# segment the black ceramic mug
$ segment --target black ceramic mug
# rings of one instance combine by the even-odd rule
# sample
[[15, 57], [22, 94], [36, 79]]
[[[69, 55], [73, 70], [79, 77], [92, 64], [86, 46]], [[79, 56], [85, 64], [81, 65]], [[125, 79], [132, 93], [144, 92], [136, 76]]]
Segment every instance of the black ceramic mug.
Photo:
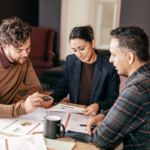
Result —
[[[61, 118], [58, 116], [48, 116], [44, 117], [44, 137], [52, 139], [59, 138], [63, 137], [65, 134], [65, 129], [63, 124], [61, 124]], [[61, 133], [60, 131], [60, 127], [62, 126], [63, 131]]]

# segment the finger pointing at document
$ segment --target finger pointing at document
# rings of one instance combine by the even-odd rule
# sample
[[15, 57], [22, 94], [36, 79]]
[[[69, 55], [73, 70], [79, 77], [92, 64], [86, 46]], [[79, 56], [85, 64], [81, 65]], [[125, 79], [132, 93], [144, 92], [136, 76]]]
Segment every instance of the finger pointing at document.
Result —
[[91, 127], [95, 125], [102, 124], [100, 123], [104, 120], [105, 116], [106, 115], [100, 114], [92, 118], [89, 118], [87, 121], [87, 125], [86, 129], [87, 131], [90, 135], [94, 132], [96, 128], [94, 130], [90, 130], [93, 128]]

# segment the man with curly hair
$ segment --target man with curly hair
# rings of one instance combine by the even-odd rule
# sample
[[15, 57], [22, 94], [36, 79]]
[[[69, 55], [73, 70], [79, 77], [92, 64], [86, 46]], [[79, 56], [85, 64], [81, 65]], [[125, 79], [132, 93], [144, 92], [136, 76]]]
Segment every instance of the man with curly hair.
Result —
[[[118, 145], [121, 142], [123, 142], [123, 150], [143, 150], [150, 149], [150, 88], [150, 74], [149, 51], [149, 42], [148, 37], [144, 31], [144, 30], [138, 27], [132, 26], [127, 27], [120, 27], [116, 29], [111, 31], [111, 35], [112, 37], [110, 45], [110, 53], [111, 51], [110, 61], [115, 67], [119, 74], [123, 75], [128, 76], [125, 87], [122, 91], [114, 104], [109, 111], [110, 112], [106, 111], [87, 121], [87, 131], [91, 134], [93, 141], [95, 145], [106, 149], [112, 146]], [[94, 131], [91, 131], [91, 127], [93, 124], [97, 125]]]
[[[13, 18], [3, 20], [0, 26], [0, 118], [5, 117], [17, 117], [31, 112], [40, 106], [46, 107], [50, 106], [53, 101], [44, 102], [42, 97], [45, 95], [39, 93], [43, 92], [43, 91], [39, 81], [33, 69], [32, 65], [28, 56], [30, 52], [31, 40], [31, 38], [33, 30], [31, 26], [17, 17], [13, 17]], [[11, 104], [19, 88], [23, 82], [28, 90], [27, 94], [23, 97], [21, 101], [15, 104]]]

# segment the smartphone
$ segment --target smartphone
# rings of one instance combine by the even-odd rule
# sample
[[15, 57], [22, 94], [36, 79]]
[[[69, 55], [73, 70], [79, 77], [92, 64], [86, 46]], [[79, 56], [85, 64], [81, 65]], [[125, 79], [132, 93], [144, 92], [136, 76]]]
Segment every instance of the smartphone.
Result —
[[44, 101], [51, 100], [53, 99], [49, 96], [43, 96]]

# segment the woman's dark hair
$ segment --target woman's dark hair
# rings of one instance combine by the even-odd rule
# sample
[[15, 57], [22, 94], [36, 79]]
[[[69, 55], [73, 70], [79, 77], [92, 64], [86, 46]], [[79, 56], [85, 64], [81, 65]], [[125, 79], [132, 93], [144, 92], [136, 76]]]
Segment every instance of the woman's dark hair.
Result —
[[122, 48], [126, 48], [133, 51], [141, 62], [147, 62], [149, 59], [149, 40], [147, 35], [144, 31], [144, 30], [138, 27], [134, 26], [126, 26], [128, 27], [121, 26], [123, 27], [119, 27], [114, 30], [113, 30], [110, 32], [111, 36], [118, 39], [119, 41], [119, 47]]
[[94, 38], [94, 35], [93, 30], [91, 26], [81, 26], [79, 27], [74, 27], [71, 32], [70, 34], [69, 41], [72, 39], [73, 39], [77, 38], [82, 39], [86, 41], [91, 43]]
[[12, 45], [16, 48], [21, 47], [31, 36], [33, 32], [32, 26], [27, 23], [22, 21], [21, 19], [17, 17], [12, 17], [14, 18], [6, 19], [2, 20], [2, 24], [0, 24], [0, 44], [5, 43], [7, 45]]

